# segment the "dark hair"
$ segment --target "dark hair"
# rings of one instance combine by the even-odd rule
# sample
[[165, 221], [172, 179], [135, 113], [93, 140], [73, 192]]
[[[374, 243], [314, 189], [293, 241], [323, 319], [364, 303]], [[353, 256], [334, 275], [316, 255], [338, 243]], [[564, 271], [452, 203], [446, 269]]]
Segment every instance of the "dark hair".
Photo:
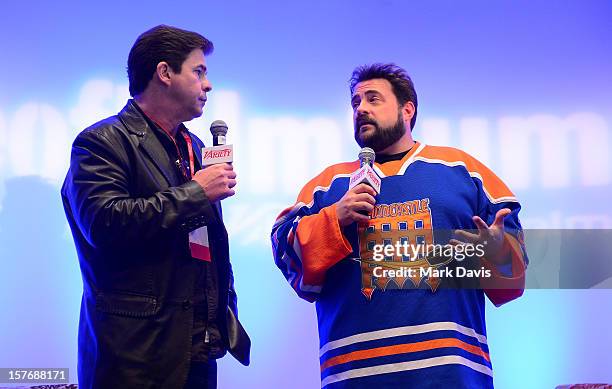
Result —
[[352, 95], [357, 84], [361, 82], [373, 79], [385, 79], [389, 81], [392, 87], [393, 92], [397, 99], [401, 107], [407, 102], [410, 101], [414, 104], [415, 111], [410, 124], [410, 129], [413, 129], [416, 121], [418, 104], [417, 97], [413, 82], [404, 69], [392, 63], [382, 64], [381, 62], [369, 65], [363, 65], [356, 68], [353, 72], [350, 81], [350, 91]]
[[129, 91], [131, 96], [135, 96], [143, 92], [156, 71], [157, 65], [164, 60], [174, 72], [180, 73], [182, 65], [188, 55], [195, 49], [201, 49], [206, 56], [214, 50], [213, 43], [201, 35], [197, 33], [165, 25], [159, 25], [141, 34], [136, 40], [129, 53], [127, 70], [129, 81]]

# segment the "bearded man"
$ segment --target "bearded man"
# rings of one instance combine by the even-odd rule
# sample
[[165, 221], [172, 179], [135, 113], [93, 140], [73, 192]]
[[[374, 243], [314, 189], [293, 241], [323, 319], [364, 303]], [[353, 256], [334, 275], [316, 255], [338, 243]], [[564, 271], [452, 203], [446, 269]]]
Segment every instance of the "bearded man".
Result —
[[[412, 134], [417, 115], [417, 97], [412, 80], [403, 69], [393, 64], [375, 64], [355, 68], [350, 85], [355, 139], [359, 146], [372, 148], [377, 155], [373, 170], [381, 177], [380, 193], [363, 183], [348, 190], [350, 174], [360, 167], [358, 161], [337, 164], [329, 167], [305, 185], [294, 204], [279, 215], [272, 229], [272, 243], [276, 264], [299, 297], [316, 303], [320, 344], [321, 386], [327, 388], [493, 388], [493, 377], [485, 326], [485, 295], [498, 306], [522, 295], [527, 260], [518, 214], [521, 207], [509, 188], [484, 165], [463, 151], [448, 147], [429, 146], [414, 140]], [[376, 259], [377, 249], [403, 246], [420, 247], [445, 243], [455, 247], [480, 247], [481, 251], [470, 257], [473, 273], [459, 272], [469, 261], [455, 257], [440, 262], [419, 252], [385, 252], [382, 259]], [[461, 287], [459, 274], [477, 277], [468, 287]], [[435, 274], [432, 269], [446, 271]], [[436, 274], [452, 275], [445, 278]]]

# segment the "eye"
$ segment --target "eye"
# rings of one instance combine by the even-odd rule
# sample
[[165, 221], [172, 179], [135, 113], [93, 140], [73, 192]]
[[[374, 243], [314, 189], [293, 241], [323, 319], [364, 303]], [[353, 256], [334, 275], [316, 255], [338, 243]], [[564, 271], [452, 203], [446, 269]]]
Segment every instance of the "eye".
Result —
[[380, 100], [379, 96], [374, 95], [372, 96], [368, 99], [369, 103], [370, 101], [371, 103], [380, 101]]
[[195, 69], [194, 70], [195, 73], [199, 79], [205, 79], [207, 75], [207, 71], [203, 69], [199, 68]]

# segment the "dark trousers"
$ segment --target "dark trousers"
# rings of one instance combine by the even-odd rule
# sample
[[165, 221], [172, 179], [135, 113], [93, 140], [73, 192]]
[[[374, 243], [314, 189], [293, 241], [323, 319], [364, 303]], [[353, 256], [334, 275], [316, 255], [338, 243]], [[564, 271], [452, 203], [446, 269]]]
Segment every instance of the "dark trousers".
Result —
[[208, 362], [191, 362], [190, 369], [184, 389], [217, 389], [217, 365], [216, 360], [211, 360]]

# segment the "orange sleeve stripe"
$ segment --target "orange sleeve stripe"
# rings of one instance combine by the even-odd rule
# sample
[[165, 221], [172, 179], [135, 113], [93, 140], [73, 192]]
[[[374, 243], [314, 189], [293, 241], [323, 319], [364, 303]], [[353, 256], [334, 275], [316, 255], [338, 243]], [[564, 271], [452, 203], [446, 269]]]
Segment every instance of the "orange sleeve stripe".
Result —
[[498, 199], [508, 197], [515, 197], [512, 192], [501, 179], [482, 163], [468, 154], [460, 150], [451, 147], [433, 146], [427, 146], [416, 157], [417, 161], [421, 158], [432, 160], [436, 160], [448, 163], [450, 165], [459, 162], [464, 164], [470, 175], [476, 174], [481, 180], [485, 191], [494, 199]]
[[[523, 255], [518, 242], [511, 234], [505, 232], [505, 236], [502, 250], [509, 255], [511, 255], [512, 271], [512, 277], [506, 277], [502, 275], [492, 263], [485, 260], [483, 264], [491, 269], [493, 277], [492, 278], [493, 286], [498, 289], [517, 288], [524, 288], [525, 265]], [[484, 283], [485, 288], [488, 286]]]
[[[303, 273], [302, 270], [293, 259], [289, 261], [288, 266], [293, 273], [297, 275], [297, 276], [292, 286], [295, 290], [299, 285], [299, 281], [300, 277]], [[288, 234], [287, 243], [292, 247], [295, 239], [295, 235], [293, 229], [291, 229]]]
[[287, 208], [286, 208], [277, 216], [276, 220], [277, 220], [286, 215], [295, 207], [292, 206]]
[[314, 198], [314, 194], [317, 190], [317, 188], [329, 188], [334, 179], [337, 175], [349, 175], [359, 167], [359, 161], [354, 161], [352, 162], [346, 162], [330, 166], [317, 176], [308, 182], [303, 188], [297, 198], [297, 203], [310, 204]]
[[435, 349], [452, 347], [464, 350], [481, 357], [490, 362], [490, 356], [482, 348], [467, 343], [455, 338], [443, 338], [438, 339], [398, 345], [388, 346], [356, 351], [330, 358], [326, 362], [321, 365], [321, 371], [334, 366], [354, 361], [386, 356], [417, 352]]
[[518, 241], [511, 234], [505, 233], [504, 248], [511, 256], [512, 270], [512, 277], [504, 277], [498, 270], [496, 266], [487, 261], [483, 261], [483, 265], [488, 269], [491, 270], [492, 276], [490, 279], [482, 279], [482, 286], [486, 294], [494, 305], [498, 306], [522, 296], [525, 286], [525, 274], [526, 266], [524, 261], [523, 254]]
[[336, 176], [341, 175], [348, 175], [357, 169], [359, 165], [358, 160], [353, 162], [347, 162], [331, 166], [309, 181], [302, 189], [299, 194], [295, 204], [283, 210], [276, 218], [276, 223], [284, 216], [288, 214], [296, 208], [303, 205], [310, 206], [313, 201], [315, 192], [330, 187]]
[[296, 235], [300, 246], [303, 271], [303, 283], [307, 285], [322, 285], [324, 282], [326, 271], [353, 251], [350, 243], [343, 234], [339, 225], [336, 212], [336, 204], [322, 209], [319, 213], [303, 217], [300, 221], [297, 228]]
[[524, 277], [525, 273], [526, 267], [523, 255], [523, 250], [521, 249], [519, 241], [512, 235], [507, 232], [505, 236], [505, 241], [509, 246], [512, 257], [512, 267], [513, 277]]

